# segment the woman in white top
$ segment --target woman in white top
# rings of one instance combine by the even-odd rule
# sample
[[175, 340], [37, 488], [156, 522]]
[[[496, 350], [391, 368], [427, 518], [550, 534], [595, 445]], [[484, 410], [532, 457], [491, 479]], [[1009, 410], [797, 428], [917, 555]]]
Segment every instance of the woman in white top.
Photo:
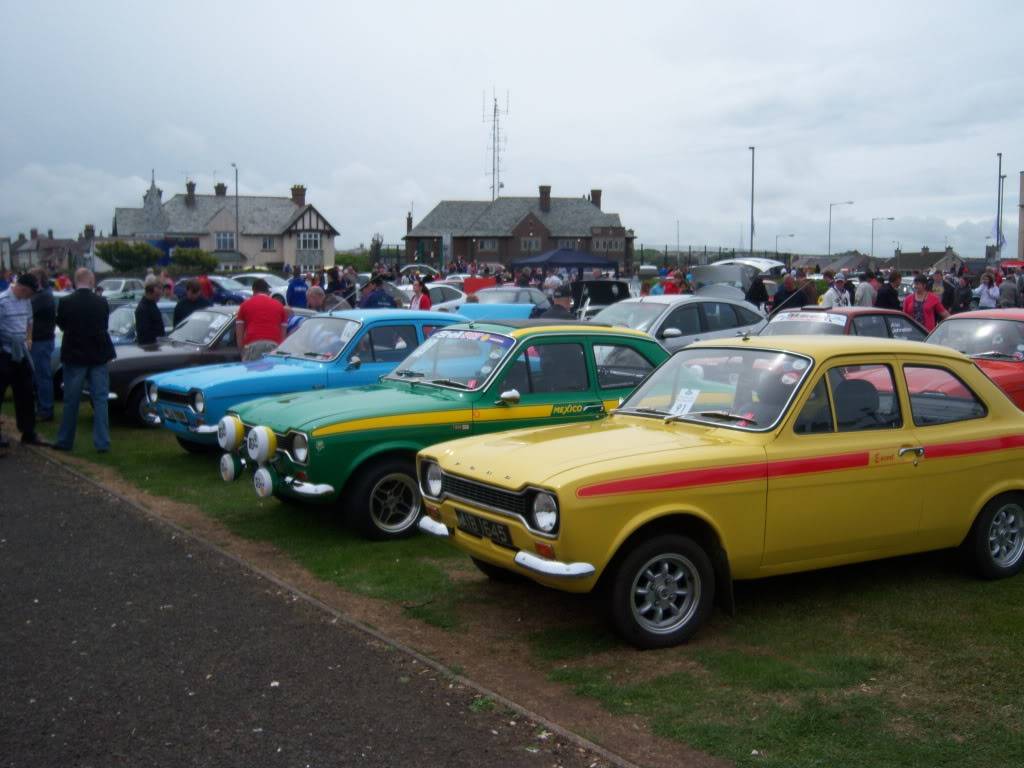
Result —
[[995, 285], [993, 275], [987, 271], [981, 277], [981, 281], [979, 299], [979, 308], [984, 309], [997, 308], [1000, 295], [999, 288]]
[[431, 304], [430, 296], [423, 279], [417, 276], [413, 283], [413, 295], [410, 304], [410, 309], [417, 310], [431, 310]]

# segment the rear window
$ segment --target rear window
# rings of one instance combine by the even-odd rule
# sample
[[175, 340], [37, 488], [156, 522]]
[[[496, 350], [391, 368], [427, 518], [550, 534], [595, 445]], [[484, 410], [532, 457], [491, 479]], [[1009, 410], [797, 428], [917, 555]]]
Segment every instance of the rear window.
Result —
[[761, 335], [844, 335], [847, 320], [846, 316], [827, 312], [781, 312], [773, 318], [761, 332]]

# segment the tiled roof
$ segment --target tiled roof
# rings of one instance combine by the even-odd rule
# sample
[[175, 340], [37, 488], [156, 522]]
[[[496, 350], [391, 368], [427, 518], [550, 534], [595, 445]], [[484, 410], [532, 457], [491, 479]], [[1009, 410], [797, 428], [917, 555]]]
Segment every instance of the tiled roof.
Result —
[[[186, 195], [177, 194], [161, 206], [159, 212], [150, 208], [115, 208], [115, 224], [119, 236], [129, 236], [137, 234], [199, 234], [208, 232], [211, 220], [225, 209], [233, 219], [235, 208], [234, 196], [195, 195], [194, 204], [188, 206]], [[296, 205], [291, 198], [279, 197], [239, 196], [238, 201], [240, 232], [247, 235], [282, 234], [305, 208]]]
[[589, 237], [593, 227], [622, 227], [618, 214], [603, 212], [586, 198], [550, 198], [550, 211], [541, 211], [538, 197], [502, 197], [492, 202], [480, 201], [442, 201], [409, 232], [409, 237], [440, 237], [447, 234], [466, 237], [500, 237], [511, 236], [513, 228], [531, 213], [548, 229], [552, 237]]

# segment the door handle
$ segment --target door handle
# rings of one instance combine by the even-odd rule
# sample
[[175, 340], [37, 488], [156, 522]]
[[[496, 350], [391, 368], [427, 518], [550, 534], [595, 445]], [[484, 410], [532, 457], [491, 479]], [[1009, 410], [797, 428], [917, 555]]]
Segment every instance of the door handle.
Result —
[[604, 407], [603, 403], [597, 403], [584, 406], [583, 412], [604, 411]]
[[916, 454], [917, 458], [923, 458], [925, 455], [925, 448], [921, 445], [916, 447], [903, 447], [898, 450], [898, 457], [901, 458], [908, 453], [912, 453]]

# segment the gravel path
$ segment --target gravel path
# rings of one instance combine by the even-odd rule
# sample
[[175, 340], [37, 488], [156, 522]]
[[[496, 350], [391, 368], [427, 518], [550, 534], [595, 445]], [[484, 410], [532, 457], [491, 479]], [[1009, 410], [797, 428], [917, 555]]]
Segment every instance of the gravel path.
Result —
[[4, 628], [0, 635], [0, 766], [536, 766], [607, 766], [607, 761], [502, 708], [412, 658], [340, 622], [224, 556], [149, 519], [131, 507], [22, 449], [0, 459], [0, 605]]

